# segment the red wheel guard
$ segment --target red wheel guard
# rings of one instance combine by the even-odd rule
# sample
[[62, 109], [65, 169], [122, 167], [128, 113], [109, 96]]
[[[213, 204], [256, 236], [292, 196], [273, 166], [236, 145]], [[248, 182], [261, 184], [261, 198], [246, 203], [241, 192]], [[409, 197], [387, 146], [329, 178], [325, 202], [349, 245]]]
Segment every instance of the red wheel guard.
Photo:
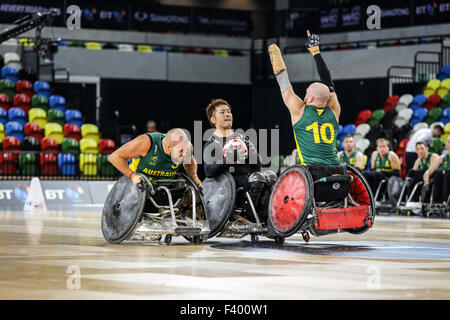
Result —
[[[318, 208], [318, 221], [315, 222], [315, 230], [325, 230], [344, 229], [348, 229], [364, 227], [366, 219], [369, 214], [369, 206], [355, 206], [357, 207], [340, 208], [336, 208], [326, 209]], [[372, 228], [372, 220], [368, 218], [367, 225]]]

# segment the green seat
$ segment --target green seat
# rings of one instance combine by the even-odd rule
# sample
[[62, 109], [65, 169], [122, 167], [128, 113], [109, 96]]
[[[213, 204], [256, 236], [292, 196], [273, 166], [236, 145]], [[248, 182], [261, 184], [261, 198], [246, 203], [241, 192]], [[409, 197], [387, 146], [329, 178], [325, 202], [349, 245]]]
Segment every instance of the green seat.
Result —
[[9, 97], [9, 101], [13, 101], [14, 96], [16, 93], [15, 84], [10, 80], [6, 79], [2, 79], [1, 81], [0, 79], [0, 93], [2, 93], [8, 96]]
[[47, 114], [48, 122], [57, 123], [61, 125], [63, 127], [65, 123], [64, 113], [60, 110], [54, 109], [49, 109], [47, 112]]
[[379, 121], [384, 117], [385, 113], [383, 109], [378, 109], [374, 110], [371, 116], [371, 118], [374, 118], [378, 120]]
[[379, 120], [374, 118], [370, 118], [367, 122], [371, 128], [378, 124], [380, 122]]
[[444, 146], [444, 145], [443, 141], [439, 138], [433, 138], [433, 139], [430, 144], [430, 152], [436, 153], [436, 154], [440, 155], [441, 152]]
[[19, 162], [18, 160], [19, 169], [22, 175], [33, 176], [39, 175], [39, 164], [37, 155], [33, 153], [23, 153], [19, 155]]
[[80, 148], [79, 143], [77, 140], [70, 138], [65, 138], [62, 142], [62, 153], [69, 153], [77, 155], [80, 153]]
[[42, 109], [46, 111], [49, 109], [48, 99], [45, 96], [41, 95], [33, 95], [31, 101], [32, 108], [38, 108]]
[[111, 177], [116, 175], [116, 170], [108, 160], [108, 155], [106, 154], [98, 154], [97, 162], [97, 166], [99, 169], [99, 174], [100, 176]]

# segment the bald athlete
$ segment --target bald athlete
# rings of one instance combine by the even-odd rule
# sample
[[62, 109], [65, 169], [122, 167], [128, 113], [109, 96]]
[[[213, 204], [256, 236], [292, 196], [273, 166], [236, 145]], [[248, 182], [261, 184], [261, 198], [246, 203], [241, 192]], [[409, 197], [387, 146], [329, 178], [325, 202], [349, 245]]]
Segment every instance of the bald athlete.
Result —
[[[141, 173], [146, 175], [150, 181], [154, 182], [160, 179], [169, 179], [173, 178], [180, 168], [182, 162], [186, 172], [198, 187], [202, 189], [202, 184], [197, 175], [197, 164], [195, 159], [192, 154], [192, 145], [183, 130], [176, 128], [168, 131], [167, 134], [157, 133], [151, 133], [143, 134], [139, 136], [122, 146], [111, 154], [108, 158], [112, 165], [125, 175], [129, 177], [135, 185], [141, 181], [141, 176], [135, 173]], [[127, 160], [132, 158], [132, 162], [128, 167]]]
[[320, 78], [323, 83], [317, 82], [312, 83], [306, 90], [306, 94], [303, 100], [296, 95], [289, 80], [285, 64], [282, 57], [281, 52], [277, 45], [273, 44], [269, 46], [269, 52], [274, 74], [280, 87], [284, 103], [289, 110], [296, 143], [297, 151], [301, 164], [305, 165], [309, 164], [340, 165], [336, 152], [335, 142], [339, 124], [339, 117], [341, 112], [341, 108], [334, 90], [334, 85], [329, 71], [325, 63], [320, 54], [319, 45], [319, 37], [316, 35], [312, 35], [307, 31], [308, 39], [306, 44], [307, 48], [314, 57]]

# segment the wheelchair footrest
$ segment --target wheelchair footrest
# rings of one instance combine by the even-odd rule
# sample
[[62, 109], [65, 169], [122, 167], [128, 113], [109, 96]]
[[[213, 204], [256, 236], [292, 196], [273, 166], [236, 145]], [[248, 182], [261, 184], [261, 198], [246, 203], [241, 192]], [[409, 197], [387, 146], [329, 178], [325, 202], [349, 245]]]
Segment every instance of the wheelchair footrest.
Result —
[[177, 234], [181, 234], [185, 236], [192, 236], [199, 235], [201, 232], [201, 228], [180, 227], [178, 227], [174, 230]]
[[[366, 219], [369, 214], [369, 206], [357, 206], [356, 207], [338, 208], [318, 208], [318, 220], [315, 224], [315, 230], [323, 230], [344, 229], [348, 229], [364, 227]], [[372, 225], [369, 221], [370, 228]]]

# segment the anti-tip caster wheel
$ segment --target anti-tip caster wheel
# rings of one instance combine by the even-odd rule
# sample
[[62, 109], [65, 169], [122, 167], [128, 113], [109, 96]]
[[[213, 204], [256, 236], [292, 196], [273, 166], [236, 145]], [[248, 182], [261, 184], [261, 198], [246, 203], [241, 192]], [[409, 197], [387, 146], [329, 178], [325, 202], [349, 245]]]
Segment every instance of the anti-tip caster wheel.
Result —
[[310, 236], [308, 232], [303, 232], [302, 234], [303, 240], [307, 243], [309, 242], [310, 238]]
[[196, 244], [200, 244], [202, 241], [201, 237], [199, 236], [193, 236], [192, 241], [192, 243]]
[[274, 239], [276, 244], [281, 245], [283, 245], [285, 241], [285, 238], [278, 236], [277, 235]]
[[259, 242], [259, 238], [258, 235], [252, 234], [251, 237], [251, 243], [253, 244], [257, 244]]
[[170, 244], [172, 240], [172, 235], [169, 234], [168, 233], [165, 237], [164, 241], [166, 245], [170, 245]]

